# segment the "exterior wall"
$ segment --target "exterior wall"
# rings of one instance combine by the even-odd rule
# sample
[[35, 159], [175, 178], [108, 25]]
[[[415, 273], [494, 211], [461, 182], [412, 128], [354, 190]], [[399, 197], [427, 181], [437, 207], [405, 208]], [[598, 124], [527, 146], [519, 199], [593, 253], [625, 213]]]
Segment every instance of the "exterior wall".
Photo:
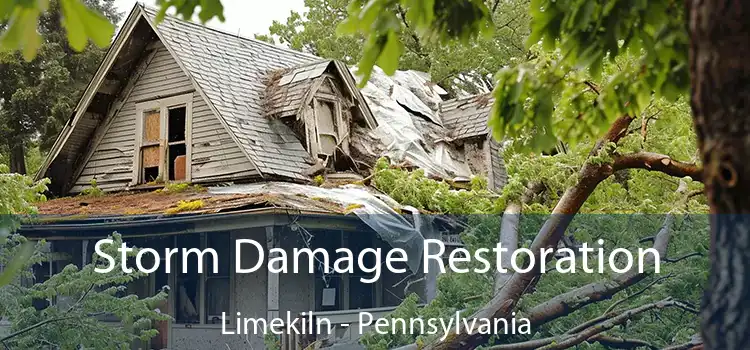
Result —
[[257, 170], [223, 126], [219, 119], [214, 115], [204, 100], [198, 93], [194, 93], [192, 123], [192, 182], [196, 183], [207, 182], [227, 181], [250, 177], [258, 175]]
[[507, 175], [502, 154], [502, 149], [499, 143], [490, 136], [489, 142], [490, 162], [491, 162], [490, 166], [491, 174], [488, 175], [489, 183], [488, 182], [489, 188], [499, 191], [504, 187], [507, 182]]
[[136, 132], [136, 103], [187, 93], [193, 93], [192, 130], [193, 134], [192, 165], [192, 175], [195, 182], [223, 181], [251, 176], [257, 173], [254, 167], [240, 149], [208, 106], [200, 94], [194, 91], [194, 86], [165, 47], [161, 46], [137, 82], [132, 92], [116, 115], [113, 120], [70, 192], [78, 193], [89, 186], [91, 180], [95, 178], [99, 187], [106, 191], [125, 190], [132, 180], [133, 160]]
[[488, 182], [488, 188], [497, 191], [501, 190], [507, 181], [507, 177], [502, 156], [502, 150], [499, 143], [493, 139], [491, 135], [486, 138], [474, 138], [465, 140], [464, 147], [464, 153], [465, 161], [473, 175], [486, 175]]

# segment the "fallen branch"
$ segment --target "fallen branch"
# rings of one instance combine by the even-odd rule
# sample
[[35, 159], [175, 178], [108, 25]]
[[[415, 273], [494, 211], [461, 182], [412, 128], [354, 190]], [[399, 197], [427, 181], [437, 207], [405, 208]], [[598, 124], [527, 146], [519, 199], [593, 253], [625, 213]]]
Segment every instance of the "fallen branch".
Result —
[[[547, 301], [532, 308], [525, 316], [530, 321], [531, 325], [535, 327], [571, 313], [593, 303], [610, 299], [617, 293], [643, 280], [651, 274], [646, 267], [643, 273], [639, 273], [638, 269], [634, 268], [627, 272], [615, 275], [612, 279], [604, 281], [594, 282], [559, 295]], [[652, 247], [658, 251], [661, 257], [666, 254], [669, 241], [671, 237], [671, 229], [674, 219], [673, 214], [667, 214], [663, 224], [656, 236]], [[655, 262], [650, 254], [645, 261], [647, 266]]]
[[645, 347], [654, 350], [659, 348], [645, 341], [638, 339], [633, 339], [618, 337], [611, 336], [603, 334], [600, 334], [596, 336], [589, 339], [589, 341], [594, 341], [598, 342], [604, 346], [608, 348], [625, 349], [633, 349], [641, 347]]
[[[542, 250], [557, 247], [558, 243], [575, 215], [595, 189], [598, 184], [613, 174], [612, 165], [593, 162], [586, 162], [580, 170], [577, 183], [571, 187], [567, 189], [554, 208], [551, 215], [540, 230], [529, 248], [534, 255], [534, 261], [539, 261]], [[467, 324], [471, 324], [471, 319], [487, 319], [492, 320], [503, 319], [509, 316], [518, 301], [523, 294], [532, 289], [540, 274], [539, 269], [532, 269], [525, 273], [513, 273], [501, 289], [487, 304], [468, 318]], [[457, 330], [453, 330], [443, 339], [427, 345], [423, 349], [452, 349], [473, 348], [477, 345], [487, 341], [488, 336], [483, 334], [469, 332], [463, 325]], [[634, 119], [629, 116], [624, 116], [617, 119], [612, 125], [604, 137], [592, 148], [591, 155], [597, 154], [605, 144], [612, 142], [617, 143], [625, 134], [629, 125]]]
[[677, 161], [666, 155], [650, 152], [638, 152], [622, 155], [615, 155], [614, 160], [613, 167], [615, 171], [625, 169], [643, 169], [662, 172], [668, 175], [679, 177], [689, 176], [696, 181], [702, 181], [702, 169], [694, 164]]
[[[600, 334], [613, 328], [618, 325], [624, 324], [638, 314], [655, 309], [662, 309], [668, 307], [677, 307], [681, 309], [685, 309], [685, 305], [678, 301], [668, 298], [661, 301], [640, 306], [636, 308], [624, 311], [612, 313], [608, 318], [577, 333], [542, 339], [549, 342], [536, 348], [543, 350], [549, 350], [566, 349], [590, 340], [594, 341]], [[507, 344], [512, 347], [505, 347], [506, 345], [499, 347], [493, 347], [490, 349], [521, 349], [520, 344]]]
[[690, 341], [682, 344], [669, 346], [662, 349], [663, 350], [686, 350], [703, 349], [703, 342], [701, 337], [697, 334], [692, 336]]
[[699, 252], [692, 252], [694, 253], [687, 254], [683, 256], [676, 258], [664, 258], [663, 261], [670, 263], [675, 263], [686, 259], [691, 257], [698, 256], [703, 256], [703, 254]]
[[[521, 209], [521, 204], [514, 202], [507, 205], [502, 217], [500, 231], [499, 240], [500, 244], [511, 252], [518, 248], [518, 232]], [[494, 288], [494, 294], [497, 294], [513, 274], [511, 266], [511, 254], [506, 254], [501, 256], [500, 267], [507, 271], [503, 273], [500, 268], [495, 275]]]

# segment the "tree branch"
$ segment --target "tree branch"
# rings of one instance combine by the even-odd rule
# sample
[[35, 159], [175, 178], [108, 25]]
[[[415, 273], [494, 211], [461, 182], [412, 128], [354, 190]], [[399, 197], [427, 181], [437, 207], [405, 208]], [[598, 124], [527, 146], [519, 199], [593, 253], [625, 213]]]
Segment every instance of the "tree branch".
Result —
[[[514, 202], [510, 202], [507, 206], [503, 214], [501, 222], [499, 241], [502, 246], [507, 248], [511, 252], [518, 248], [518, 232], [521, 209], [521, 204]], [[494, 288], [494, 294], [497, 294], [508, 281], [512, 275], [511, 262], [511, 254], [501, 255], [500, 268], [508, 270], [504, 273], [499, 270], [495, 275]]]
[[577, 334], [571, 335], [562, 339], [558, 338], [552, 343], [538, 349], [542, 350], [550, 350], [565, 349], [582, 343], [600, 334], [628, 321], [638, 314], [655, 309], [662, 309], [668, 307], [678, 307], [682, 308], [680, 302], [668, 298], [659, 302], [648, 304], [622, 312], [617, 315], [601, 323], [586, 329]]
[[[610, 299], [617, 293], [641, 281], [651, 274], [645, 267], [643, 273], [639, 273], [635, 267], [630, 271], [616, 275], [610, 280], [594, 282], [557, 296], [532, 308], [525, 316], [530, 321], [531, 325], [535, 327], [571, 313], [593, 303]], [[661, 256], [666, 254], [668, 244], [672, 232], [671, 228], [674, 218], [672, 214], [667, 214], [662, 226], [654, 239], [653, 248], [657, 250]], [[648, 266], [655, 262], [652, 256], [648, 255], [645, 262]]]
[[644, 169], [652, 171], [658, 171], [676, 177], [683, 177], [688, 176], [697, 181], [702, 181], [702, 169], [696, 165], [673, 160], [669, 156], [651, 152], [637, 152], [623, 155], [615, 155], [614, 160], [613, 167], [615, 171], [625, 169]]
[[631, 339], [611, 336], [604, 334], [600, 334], [596, 336], [589, 339], [589, 341], [596, 341], [608, 348], [625, 349], [633, 349], [641, 347], [645, 347], [654, 350], [658, 349], [657, 347], [645, 341], [638, 339]]
[[[614, 173], [611, 165], [592, 162], [586, 162], [580, 170], [577, 183], [566, 190], [532, 243], [530, 249], [534, 255], [534, 261], [540, 261], [542, 250], [557, 247], [559, 241], [575, 215], [597, 186], [601, 182]], [[519, 298], [533, 287], [540, 274], [539, 269], [532, 269], [528, 272], [524, 273], [515, 272], [508, 280], [503, 287], [490, 301], [467, 320], [470, 325], [472, 319], [503, 319], [509, 316]], [[427, 345], [424, 349], [456, 349], [473, 348], [487, 340], [487, 335], [470, 332], [462, 326], [458, 331], [453, 330], [443, 339]], [[617, 142], [622, 138], [633, 118], [629, 116], [622, 116], [613, 123], [603, 139], [599, 140], [593, 148], [590, 154], [597, 154], [602, 146], [610, 142]]]

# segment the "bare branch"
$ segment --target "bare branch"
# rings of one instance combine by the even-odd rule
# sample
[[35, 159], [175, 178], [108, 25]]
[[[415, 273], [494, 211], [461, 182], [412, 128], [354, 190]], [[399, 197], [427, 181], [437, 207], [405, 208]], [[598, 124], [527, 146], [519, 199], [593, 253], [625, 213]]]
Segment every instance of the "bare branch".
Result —
[[703, 254], [699, 252], [692, 252], [694, 253], [687, 254], [681, 257], [675, 258], [664, 258], [663, 260], [666, 262], [671, 263], [675, 263], [686, 259], [691, 257], [698, 256], [703, 256]]
[[638, 152], [622, 155], [616, 155], [613, 166], [615, 171], [625, 169], [644, 169], [652, 171], [658, 171], [676, 177], [683, 177], [688, 176], [697, 181], [702, 181], [702, 169], [694, 164], [675, 161], [666, 155], [650, 152]]
[[622, 312], [608, 320], [584, 330], [577, 334], [571, 335], [553, 343], [540, 348], [540, 350], [548, 350], [565, 349], [582, 343], [593, 337], [611, 329], [618, 325], [625, 323], [633, 317], [641, 313], [655, 309], [662, 309], [668, 307], [680, 307], [680, 302], [672, 300], [668, 298], [659, 302], [648, 304], [629, 310]]
[[[518, 232], [521, 209], [521, 204], [514, 202], [508, 204], [503, 214], [501, 224], [499, 242], [511, 252], [518, 248]], [[510, 278], [512, 274], [511, 263], [511, 254], [506, 254], [501, 256], [500, 267], [507, 270], [505, 273], [501, 272], [499, 268], [495, 276], [494, 292], [496, 295]]]
[[612, 336], [604, 334], [600, 334], [596, 336], [589, 339], [589, 341], [596, 341], [608, 348], [627, 349], [632, 349], [641, 347], [645, 347], [654, 350], [658, 349], [657, 347], [645, 341], [638, 339], [631, 339]]

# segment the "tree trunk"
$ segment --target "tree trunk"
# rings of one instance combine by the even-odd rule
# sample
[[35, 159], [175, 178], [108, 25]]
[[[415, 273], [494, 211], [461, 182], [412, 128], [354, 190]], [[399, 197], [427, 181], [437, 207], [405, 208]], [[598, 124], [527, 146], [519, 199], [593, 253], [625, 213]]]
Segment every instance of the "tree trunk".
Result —
[[23, 142], [13, 142], [9, 145], [10, 151], [10, 173], [26, 174], [27, 170], [26, 171], [25, 156], [25, 151]]
[[702, 309], [702, 335], [707, 349], [743, 349], [750, 343], [750, 219], [750, 152], [750, 19], [750, 1], [687, 0], [690, 42], [691, 103], [699, 146], [704, 166], [704, 181], [711, 212], [711, 271]]

